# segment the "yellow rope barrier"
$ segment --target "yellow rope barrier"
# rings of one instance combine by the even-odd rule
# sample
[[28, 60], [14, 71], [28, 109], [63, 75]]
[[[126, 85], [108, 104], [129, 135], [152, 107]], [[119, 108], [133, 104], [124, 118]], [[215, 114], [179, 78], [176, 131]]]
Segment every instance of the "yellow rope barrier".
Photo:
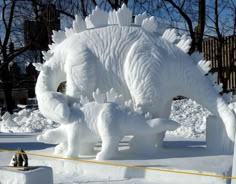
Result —
[[[26, 154], [34, 156], [45, 157], [49, 158], [58, 159], [69, 160], [82, 162], [87, 163], [91, 163], [103, 165], [109, 165], [114, 166], [131, 168], [138, 169], [148, 170], [164, 172], [175, 173], [182, 174], [195, 175], [199, 176], [212, 177], [226, 179], [236, 179], [236, 176], [228, 176], [213, 174], [207, 174], [195, 172], [191, 172], [178, 170], [173, 170], [157, 168], [153, 168], [141, 166], [136, 166], [132, 165], [115, 163], [109, 162], [104, 162], [93, 160], [86, 160], [78, 158], [69, 158], [58, 156], [51, 155], [45, 154], [40, 154], [28, 152], [25, 152]], [[0, 149], [0, 152], [5, 152], [20, 153], [24, 154], [23, 153], [16, 150], [12, 150]]]

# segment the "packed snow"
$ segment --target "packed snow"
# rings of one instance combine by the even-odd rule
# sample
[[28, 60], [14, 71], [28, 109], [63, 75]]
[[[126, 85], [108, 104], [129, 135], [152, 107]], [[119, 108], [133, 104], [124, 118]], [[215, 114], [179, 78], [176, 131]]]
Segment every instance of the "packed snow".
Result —
[[210, 113], [209, 111], [194, 101], [190, 99], [185, 99], [181, 100], [177, 100], [173, 102], [172, 107], [170, 118], [180, 123], [181, 125], [177, 130], [167, 133], [172, 135], [177, 136], [188, 138], [205, 138], [206, 130], [206, 117], [211, 114]]
[[45, 118], [39, 111], [40, 110], [23, 109], [18, 112], [19, 113], [13, 113], [15, 114], [11, 115], [7, 112], [0, 118], [2, 119], [0, 122], [0, 132], [17, 133], [26, 133], [41, 132], [46, 129], [55, 128], [59, 125], [58, 124], [50, 120]]

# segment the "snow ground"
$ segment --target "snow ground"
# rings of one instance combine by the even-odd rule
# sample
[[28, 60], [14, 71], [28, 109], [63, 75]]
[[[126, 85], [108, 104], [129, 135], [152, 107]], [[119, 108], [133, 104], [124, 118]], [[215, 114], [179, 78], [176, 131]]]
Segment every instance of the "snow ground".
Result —
[[[92, 176], [92, 175], [88, 173], [84, 173], [81, 169], [77, 170], [73, 170], [73, 164], [69, 164], [68, 168], [63, 167], [67, 164], [64, 161], [48, 159], [49, 158], [36, 157], [28, 155], [29, 159], [29, 163], [32, 167], [32, 165], [48, 165], [53, 167], [54, 177], [54, 184], [74, 184], [78, 183], [97, 184], [101, 183], [101, 184], [105, 183], [124, 184], [152, 184], [152, 182], [145, 181], [144, 179], [135, 179], [107, 177]], [[20, 146], [26, 150], [33, 153], [44, 153], [52, 154], [53, 150], [52, 149], [55, 145], [46, 144], [37, 142], [36, 137], [39, 134], [35, 133], [0, 133], [0, 148], [3, 149], [15, 150]], [[8, 165], [13, 155], [13, 153], [4, 152], [0, 152], [0, 167]], [[0, 184], [6, 184], [3, 182], [1, 183], [1, 178], [0, 180]], [[74, 164], [78, 164], [75, 161]], [[62, 168], [67, 169], [63, 170]]]
[[[167, 137], [164, 144], [166, 148], [160, 151], [157, 156], [152, 156], [130, 155], [127, 160], [113, 161], [116, 163], [126, 163], [132, 165], [155, 167], [166, 169], [179, 169], [185, 171], [193, 171], [205, 173], [213, 173], [217, 174], [230, 175], [231, 171], [232, 159], [232, 155], [216, 155], [209, 153], [205, 150], [205, 118], [210, 113], [193, 101], [184, 99], [186, 100], [174, 101], [172, 109], [171, 118], [182, 124], [180, 128], [172, 132], [168, 132]], [[85, 183], [94, 184], [100, 183], [129, 184], [149, 184], [153, 183], [168, 184], [176, 183], [185, 181], [192, 184], [196, 183], [228, 183], [228, 180], [215, 179], [203, 177], [165, 174], [150, 172], [143, 172], [139, 170], [126, 169], [124, 174], [124, 168], [105, 167], [94, 165], [88, 167], [86, 164], [74, 163], [67, 164], [67, 161], [57, 160], [53, 160], [45, 158], [29, 156], [31, 165], [48, 165], [53, 167], [54, 177], [54, 183], [59, 184]], [[57, 124], [47, 120], [37, 111], [23, 110], [6, 121], [7, 117], [2, 117], [3, 119], [0, 123], [0, 132], [5, 132], [0, 134], [0, 149], [16, 149], [20, 146], [26, 150], [35, 153], [43, 153], [52, 154], [54, 145], [41, 143], [36, 141], [36, 135], [45, 130], [45, 129], [57, 127]], [[0, 166], [8, 165], [13, 153], [0, 152]], [[124, 144], [122, 152], [127, 157], [126, 149]]]

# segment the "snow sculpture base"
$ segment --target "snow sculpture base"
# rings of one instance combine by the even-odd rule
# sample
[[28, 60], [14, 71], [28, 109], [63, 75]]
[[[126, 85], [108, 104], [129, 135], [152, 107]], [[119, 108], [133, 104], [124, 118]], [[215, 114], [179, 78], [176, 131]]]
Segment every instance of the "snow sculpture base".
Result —
[[210, 115], [207, 119], [206, 124], [206, 140], [207, 148], [210, 152], [220, 154], [233, 154], [234, 144], [232, 141], [228, 140], [228, 137], [226, 132], [225, 127], [221, 119], [220, 119], [215, 116]]
[[53, 172], [51, 167], [47, 167], [42, 166], [38, 167], [34, 167], [30, 170], [25, 170], [25, 171], [22, 169], [14, 167], [0, 167], [0, 183], [2, 184], [6, 183], [19, 184], [53, 184]]
[[[106, 161], [105, 163], [111, 163], [111, 165], [103, 164], [99, 160], [99, 164], [93, 162], [95, 158], [94, 156], [80, 157], [81, 161], [73, 161], [35, 157], [29, 162], [35, 165], [45, 164], [53, 168], [55, 175], [63, 175], [68, 178], [73, 175], [82, 176], [86, 173], [90, 177], [101, 178], [101, 180], [114, 181], [120, 180], [129, 183], [128, 179], [143, 179], [146, 181], [156, 183], [166, 183], [185, 184], [189, 183], [194, 184], [226, 184], [231, 183], [229, 179], [196, 175], [184, 174], [169, 172], [164, 172], [156, 170], [150, 170], [153, 169], [158, 168], [162, 170], [176, 170], [184, 172], [199, 173], [213, 175], [224, 175], [231, 176], [232, 156], [228, 155], [215, 155], [208, 152], [205, 148], [204, 141], [201, 145], [198, 141], [192, 141], [188, 139], [179, 141], [174, 141], [171, 139], [167, 139], [164, 143], [164, 148], [157, 153], [159, 155], [151, 156], [136, 154], [130, 154], [127, 150], [127, 143], [123, 142], [120, 146], [121, 155], [119, 159]], [[46, 154], [53, 154], [53, 148], [49, 148]], [[144, 167], [142, 168], [131, 168], [127, 165]], [[88, 163], [86, 160], [93, 161]]]

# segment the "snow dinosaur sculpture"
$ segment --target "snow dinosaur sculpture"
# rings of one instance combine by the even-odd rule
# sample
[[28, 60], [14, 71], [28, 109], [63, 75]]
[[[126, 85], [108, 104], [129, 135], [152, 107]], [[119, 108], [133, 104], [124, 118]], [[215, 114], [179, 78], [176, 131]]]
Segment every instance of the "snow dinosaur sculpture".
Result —
[[95, 102], [89, 102], [81, 107], [77, 102], [70, 107], [70, 114], [69, 121], [56, 129], [48, 130], [43, 134], [38, 136], [38, 141], [59, 144], [55, 150], [57, 155], [60, 153], [67, 157], [78, 157], [79, 154], [84, 154], [89, 155], [94, 153], [94, 147], [97, 142], [101, 140], [102, 142], [102, 150], [97, 154], [96, 159], [101, 160], [113, 159], [117, 157], [118, 153], [118, 145], [120, 140], [126, 135], [150, 135], [159, 133], [168, 130], [175, 130], [179, 125], [177, 122], [166, 119], [154, 119], [148, 120], [142, 115], [136, 112], [129, 111], [128, 109], [115, 103], [99, 103]]
[[[226, 152], [232, 152], [232, 142], [234, 141], [236, 120], [234, 112], [228, 106], [226, 95], [222, 96], [218, 94], [223, 89], [217, 83], [217, 75], [208, 73], [210, 69], [210, 62], [205, 60], [202, 54], [194, 52], [191, 56], [187, 54], [190, 47], [189, 45], [191, 41], [184, 36], [177, 36], [175, 30], [167, 29], [163, 34], [159, 32], [158, 25], [153, 17], [148, 18], [145, 13], [135, 16], [134, 23], [132, 23], [132, 12], [124, 5], [117, 11], [113, 11], [108, 13], [101, 10], [97, 7], [84, 21], [77, 15], [71, 29], [66, 28], [65, 31], [54, 32], [52, 37], [54, 42], [50, 47], [49, 51], [43, 53], [46, 61], [43, 65], [35, 64], [37, 70], [41, 70], [36, 86], [36, 92], [39, 108], [43, 115], [50, 119], [59, 123], [65, 124], [69, 122], [70, 112], [69, 104], [74, 101], [78, 101], [80, 95], [87, 96], [90, 101], [92, 100], [92, 92], [99, 88], [103, 93], [113, 88], [127, 100], [131, 99], [137, 108], [141, 108], [144, 113], [149, 112], [155, 118], [169, 118], [171, 108], [172, 98], [181, 95], [190, 98], [207, 108], [211, 113], [221, 119], [225, 126], [227, 136], [224, 140], [226, 147]], [[142, 152], [144, 143], [148, 147], [147, 151], [154, 151], [164, 137], [164, 133], [147, 136], [136, 136], [131, 143], [131, 147]], [[56, 92], [58, 85], [63, 81], [67, 82], [66, 96]]]

